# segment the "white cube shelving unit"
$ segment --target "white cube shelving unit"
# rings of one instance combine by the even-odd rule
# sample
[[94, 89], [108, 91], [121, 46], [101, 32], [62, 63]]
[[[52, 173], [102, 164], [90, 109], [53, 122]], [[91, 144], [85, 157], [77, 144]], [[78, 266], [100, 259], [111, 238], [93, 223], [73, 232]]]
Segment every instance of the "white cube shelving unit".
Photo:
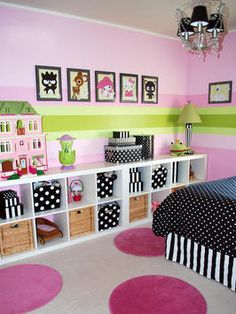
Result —
[[[150, 222], [152, 218], [151, 203], [156, 200], [160, 203], [171, 193], [173, 188], [179, 188], [187, 186], [194, 183], [204, 182], [206, 180], [207, 154], [195, 154], [178, 157], [167, 155], [160, 155], [152, 160], [140, 162], [121, 164], [113, 164], [105, 162], [83, 164], [76, 166], [74, 170], [65, 171], [55, 168], [51, 169], [44, 176], [37, 176], [23, 177], [18, 180], [4, 181], [0, 181], [0, 191], [11, 189], [16, 191], [20, 199], [24, 206], [24, 215], [8, 219], [0, 219], [0, 241], [1, 239], [1, 227], [7, 224], [13, 224], [28, 220], [32, 221], [34, 245], [34, 249], [16, 254], [0, 257], [0, 264], [11, 262], [15, 260], [54, 250], [60, 248], [105, 235], [116, 231], [125, 229], [132, 225], [135, 226], [149, 221]], [[48, 181], [55, 180], [59, 182], [61, 186], [61, 204], [60, 208], [47, 210], [37, 213], [34, 212], [33, 193], [33, 182]], [[76, 238], [70, 238], [69, 212], [73, 210], [86, 208], [93, 207], [94, 211], [94, 232], [90, 234]], [[42, 246], [37, 239], [36, 229], [36, 225], [35, 221], [37, 217], [43, 217], [51, 219], [58, 224], [63, 232], [64, 237], [48, 241]], [[100, 207], [111, 202], [117, 202], [120, 207], [120, 221], [117, 227], [98, 232], [98, 211]], [[130, 223], [129, 218], [130, 209], [129, 208], [130, 198], [143, 195], [147, 195], [148, 201], [148, 213], [146, 218]], [[97, 198], [97, 174], [103, 172], [113, 172], [118, 176], [113, 185], [113, 196], [105, 198]], [[143, 191], [135, 193], [129, 193], [129, 168], [138, 167], [144, 184]], [[166, 183], [165, 187], [153, 189], [151, 184], [152, 172], [158, 165], [162, 165], [168, 170]], [[73, 201], [69, 202], [69, 192], [70, 194], [69, 182], [74, 179], [78, 179], [82, 181], [84, 186], [83, 195], [81, 201]], [[178, 162], [178, 175], [177, 182], [173, 183], [172, 180], [173, 163]], [[190, 171], [190, 164], [195, 177], [189, 180]]]

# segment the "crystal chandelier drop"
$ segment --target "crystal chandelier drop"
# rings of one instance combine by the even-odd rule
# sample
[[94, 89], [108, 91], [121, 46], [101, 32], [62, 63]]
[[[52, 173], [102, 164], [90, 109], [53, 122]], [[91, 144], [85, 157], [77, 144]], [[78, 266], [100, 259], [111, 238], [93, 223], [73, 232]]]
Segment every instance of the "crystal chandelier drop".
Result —
[[207, 52], [214, 55], [218, 54], [221, 49], [221, 45], [223, 37], [225, 33], [224, 20], [224, 12], [225, 4], [220, 0], [193, 0], [192, 3], [186, 4], [183, 9], [178, 8], [176, 11], [177, 22], [178, 28], [177, 34], [180, 38], [186, 51], [205, 57]]

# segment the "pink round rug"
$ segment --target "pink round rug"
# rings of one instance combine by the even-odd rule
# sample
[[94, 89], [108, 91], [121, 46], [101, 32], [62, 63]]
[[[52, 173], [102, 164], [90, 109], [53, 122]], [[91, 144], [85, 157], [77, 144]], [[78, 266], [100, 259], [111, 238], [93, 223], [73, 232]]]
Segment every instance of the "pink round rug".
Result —
[[151, 228], [131, 228], [120, 233], [115, 237], [114, 242], [115, 246], [121, 251], [128, 254], [140, 256], [160, 256], [164, 255], [165, 251], [165, 238], [155, 236]]
[[23, 264], [5, 268], [0, 270], [0, 310], [1, 313], [7, 313], [16, 314], [29, 312], [44, 305], [53, 299], [61, 290], [63, 282], [61, 275], [54, 269], [47, 266], [36, 264]]
[[145, 314], [206, 314], [207, 308], [206, 302], [203, 296], [196, 288], [181, 280], [172, 277], [164, 276], [150, 275], [148, 276], [144, 276], [138, 277], [125, 281], [114, 289], [109, 300], [109, 305], [111, 314], [136, 314], [140, 313]]

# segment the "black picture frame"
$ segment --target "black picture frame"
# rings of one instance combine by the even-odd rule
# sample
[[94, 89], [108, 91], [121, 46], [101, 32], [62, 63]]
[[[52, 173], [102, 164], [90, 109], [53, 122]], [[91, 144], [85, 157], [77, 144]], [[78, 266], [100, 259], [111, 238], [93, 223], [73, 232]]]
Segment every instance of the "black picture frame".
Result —
[[61, 101], [62, 99], [62, 95], [61, 74], [61, 67], [36, 65], [35, 67], [36, 83], [36, 96], [38, 101]]
[[141, 79], [142, 83], [142, 103], [153, 104], [158, 104], [158, 78], [159, 77], [155, 76], [142, 75]]
[[120, 73], [120, 102], [123, 103], [138, 103], [138, 75], [136, 74]]
[[114, 102], [116, 98], [116, 77], [115, 72], [101, 71], [95, 71], [95, 84], [96, 98], [96, 102]]
[[68, 101], [79, 102], [90, 102], [91, 98], [90, 79], [90, 70], [86, 69], [68, 68], [67, 69], [67, 91]]
[[224, 81], [220, 82], [215, 82], [209, 83], [208, 98], [208, 103], [211, 104], [227, 103], [231, 103], [232, 101], [232, 81]]

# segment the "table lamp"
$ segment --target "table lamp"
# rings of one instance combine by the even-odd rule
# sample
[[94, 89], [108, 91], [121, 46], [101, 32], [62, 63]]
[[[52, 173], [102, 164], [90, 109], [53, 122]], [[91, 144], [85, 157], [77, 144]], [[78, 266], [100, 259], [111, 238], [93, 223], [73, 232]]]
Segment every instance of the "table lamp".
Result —
[[178, 121], [179, 124], [185, 124], [185, 128], [186, 144], [189, 148], [187, 154], [192, 154], [194, 153], [191, 149], [192, 128], [192, 124], [195, 123], [200, 123], [202, 122], [200, 117], [194, 105], [189, 101], [188, 102], [183, 108], [179, 118]]

